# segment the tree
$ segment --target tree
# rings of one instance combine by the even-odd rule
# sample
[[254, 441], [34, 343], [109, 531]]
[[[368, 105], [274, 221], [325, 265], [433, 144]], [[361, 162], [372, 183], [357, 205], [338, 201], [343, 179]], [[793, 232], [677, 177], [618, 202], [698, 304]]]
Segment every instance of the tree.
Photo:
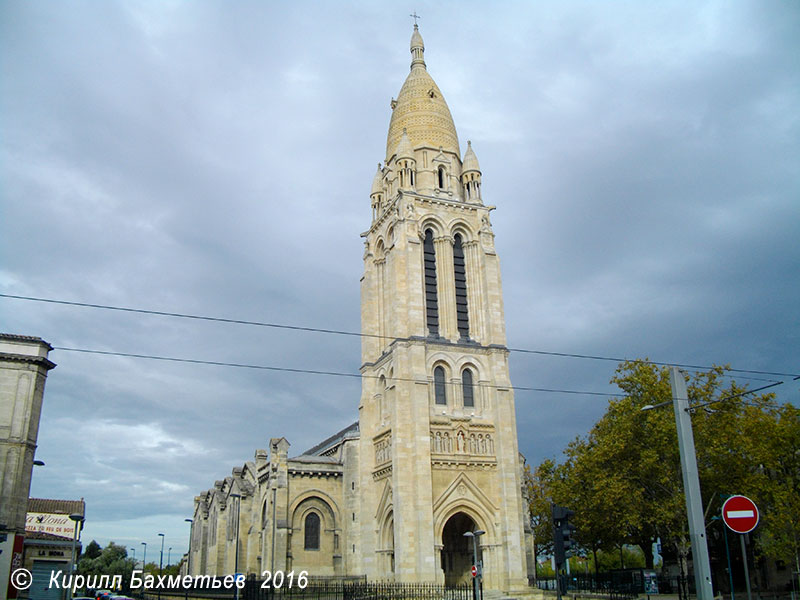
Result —
[[88, 555], [88, 551], [91, 543], [87, 546], [87, 551], [79, 561], [77, 569], [79, 574], [88, 575], [122, 575], [124, 580], [128, 580], [135, 566], [135, 561], [127, 557], [127, 551], [126, 547], [116, 544], [112, 541], [105, 547], [99, 555], [93, 558]]
[[556, 466], [554, 461], [546, 460], [533, 471], [526, 464], [525, 471], [526, 496], [529, 502], [529, 513], [531, 521], [536, 557], [540, 555], [550, 555], [553, 551], [553, 528], [551, 516], [552, 490]]
[[99, 544], [93, 539], [86, 547], [82, 555], [82, 557], [93, 559], [99, 557], [101, 553], [101, 548]]
[[[546, 490], [551, 500], [575, 510], [578, 541], [594, 552], [597, 565], [597, 550], [616, 551], [625, 543], [640, 546], [648, 569], [653, 567], [652, 542], [659, 536], [663, 543], [673, 544], [684, 570], [689, 548], [685, 504], [674, 415], [669, 407], [642, 412], [641, 408], [670, 400], [669, 370], [644, 361], [621, 362], [612, 380], [622, 391], [624, 396], [610, 401], [606, 412], [585, 438], [577, 438], [566, 447], [562, 465], [546, 460], [537, 470], [548, 474], [547, 486], [539, 486], [534, 492]], [[706, 372], [695, 373], [689, 378], [687, 389], [691, 405], [699, 407], [691, 414], [703, 500], [708, 514], [719, 510], [724, 494], [739, 493], [750, 496], [765, 512], [758, 533], [758, 551], [770, 557], [795, 562], [800, 536], [800, 490], [797, 485], [800, 480], [800, 420], [797, 409], [791, 405], [775, 406], [772, 394], [746, 395], [746, 388], [734, 382], [724, 383], [727, 376], [725, 367], [715, 367]], [[531, 499], [531, 511], [541, 511], [541, 499]]]

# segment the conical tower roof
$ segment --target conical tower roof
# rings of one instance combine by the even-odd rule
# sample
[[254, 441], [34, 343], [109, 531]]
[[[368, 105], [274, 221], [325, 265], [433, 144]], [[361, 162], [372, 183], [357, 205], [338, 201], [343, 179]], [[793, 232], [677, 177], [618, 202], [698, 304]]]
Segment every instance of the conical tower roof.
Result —
[[405, 158], [409, 158], [414, 159], [414, 154], [412, 145], [409, 137], [405, 128], [404, 127], [396, 152], [397, 159]]
[[424, 44], [416, 24], [411, 39], [411, 49], [412, 57], [411, 70], [402, 87], [394, 104], [388, 132], [386, 150], [388, 160], [397, 147], [405, 129], [413, 147], [426, 146], [451, 152], [460, 157], [459, 143], [455, 126], [448, 106], [438, 86], [427, 71], [424, 59]]
[[383, 191], [383, 173], [379, 162], [377, 171], [373, 180], [370, 196]]
[[476, 156], [473, 150], [471, 145], [471, 141], [468, 141], [468, 147], [465, 153], [462, 164], [462, 174], [471, 171], [476, 171], [480, 172], [479, 164]]

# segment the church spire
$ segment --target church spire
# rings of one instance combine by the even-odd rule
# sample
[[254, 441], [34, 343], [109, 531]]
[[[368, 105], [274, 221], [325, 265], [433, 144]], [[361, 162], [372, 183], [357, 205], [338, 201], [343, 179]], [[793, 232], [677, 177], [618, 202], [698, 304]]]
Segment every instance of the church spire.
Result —
[[424, 43], [421, 35], [419, 32], [418, 26], [415, 22], [414, 26], [414, 30], [412, 34], [410, 45], [410, 49], [412, 56], [411, 69], [413, 70], [415, 66], [419, 65], [423, 68], [427, 68], [424, 59]]
[[461, 155], [456, 131], [452, 116], [440, 90], [427, 70], [424, 58], [424, 42], [415, 24], [410, 43], [410, 49], [412, 56], [410, 71], [396, 99], [391, 102], [392, 110], [386, 148], [386, 161], [388, 162], [397, 148], [405, 129], [415, 152], [424, 147], [434, 152], [440, 149], [452, 155], [454, 159], [459, 160]]

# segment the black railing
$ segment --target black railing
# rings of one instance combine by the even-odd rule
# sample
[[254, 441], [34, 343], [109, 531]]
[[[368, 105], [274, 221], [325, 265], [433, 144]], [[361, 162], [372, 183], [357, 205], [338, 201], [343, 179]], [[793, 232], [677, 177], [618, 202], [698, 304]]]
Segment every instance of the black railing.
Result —
[[[637, 597], [639, 593], [643, 592], [643, 584], [633, 575], [621, 572], [611, 572], [609, 573], [588, 574], [576, 573], [561, 576], [562, 593], [566, 594], [570, 592], [581, 592], [607, 596], [612, 600], [626, 600]], [[557, 587], [557, 581], [555, 577], [539, 577], [536, 582], [538, 589], [556, 591]]]
[[277, 588], [251, 576], [244, 583], [244, 587], [240, 589], [215, 589], [212, 585], [200, 587], [151, 590], [136, 596], [151, 600], [161, 599], [166, 600], [411, 600], [472, 600], [472, 586], [468, 584], [454, 587], [435, 584], [413, 584], [389, 582], [367, 582], [365, 577], [321, 579], [310, 579], [303, 588], [295, 582], [291, 587], [285, 584]]
[[283, 587], [279, 589], [268, 587], [264, 588], [262, 582], [255, 580], [250, 580], [246, 589], [253, 595], [243, 596], [241, 600], [471, 600], [472, 594], [470, 585], [451, 588], [435, 584], [413, 584], [389, 582], [338, 582], [334, 581], [318, 582], [311, 581], [305, 588], [294, 587], [290, 588]]

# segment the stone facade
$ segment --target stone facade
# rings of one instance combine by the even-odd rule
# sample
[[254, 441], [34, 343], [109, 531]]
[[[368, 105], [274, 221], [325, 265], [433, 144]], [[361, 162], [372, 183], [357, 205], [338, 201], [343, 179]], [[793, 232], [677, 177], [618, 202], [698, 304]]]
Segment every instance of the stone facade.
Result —
[[0, 480], [0, 537], [0, 597], [7, 593], [8, 598], [16, 598], [16, 590], [9, 586], [9, 572], [14, 568], [21, 567], [28, 499], [45, 384], [48, 371], [56, 366], [47, 358], [52, 346], [39, 338], [9, 334], [0, 334], [0, 472], [3, 476]]
[[441, 91], [427, 71], [422, 38], [416, 26], [411, 41], [412, 69], [392, 107], [385, 162], [378, 167], [370, 193], [372, 220], [364, 237], [364, 274], [361, 280], [362, 390], [357, 423], [296, 458], [288, 458], [289, 443], [283, 438], [271, 440], [269, 451], [257, 451], [255, 459], [197, 498], [192, 537], [192, 573], [234, 573], [232, 523], [239, 505], [239, 549], [239, 571], [307, 570], [311, 575], [365, 575], [371, 579], [452, 584], [468, 582], [473, 550], [465, 531], [483, 530], [479, 543], [487, 588], [511, 591], [527, 587], [530, 538], [522, 492], [522, 459], [518, 450], [514, 397], [509, 376], [501, 279], [488, 206], [482, 200], [480, 166], [470, 142], [462, 160], [456, 129]]

